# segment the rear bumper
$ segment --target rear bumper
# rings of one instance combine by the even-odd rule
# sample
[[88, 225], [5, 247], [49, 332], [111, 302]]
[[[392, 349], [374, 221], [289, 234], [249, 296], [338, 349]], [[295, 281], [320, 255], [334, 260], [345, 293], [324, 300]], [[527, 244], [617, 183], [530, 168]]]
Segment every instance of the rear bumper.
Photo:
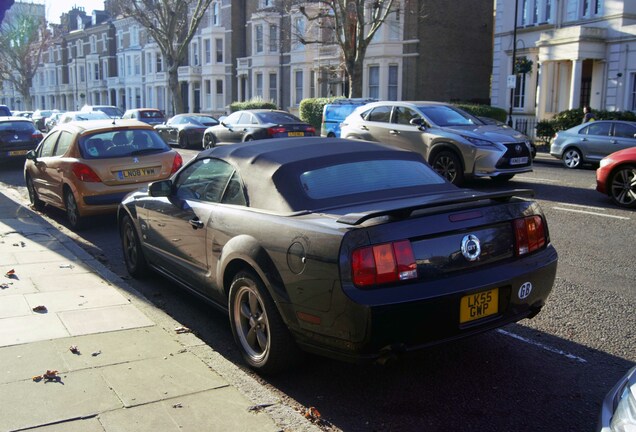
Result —
[[[374, 360], [387, 354], [407, 352], [442, 343], [464, 338], [536, 315], [545, 304], [553, 286], [557, 267], [557, 252], [550, 246], [544, 250], [524, 259], [472, 272], [405, 287], [412, 291], [407, 299], [402, 288], [397, 288], [394, 294], [375, 292], [360, 296], [355, 303], [349, 299], [346, 305], [335, 305], [342, 313], [333, 322], [332, 328], [313, 329], [303, 322], [303, 329], [296, 332], [297, 343], [308, 351], [352, 362]], [[499, 307], [497, 314], [472, 322], [460, 324], [460, 301], [465, 295], [495, 289], [499, 289]], [[521, 287], [532, 284], [532, 290], [526, 298], [522, 298]], [[347, 297], [341, 294], [336, 301], [346, 301]], [[334, 337], [335, 333], [351, 337]]]

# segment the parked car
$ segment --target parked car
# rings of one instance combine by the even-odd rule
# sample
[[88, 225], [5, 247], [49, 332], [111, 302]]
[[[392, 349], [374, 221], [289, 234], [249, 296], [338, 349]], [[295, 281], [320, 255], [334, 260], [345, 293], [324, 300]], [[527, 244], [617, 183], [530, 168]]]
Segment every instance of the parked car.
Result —
[[42, 139], [42, 133], [36, 129], [34, 125], [29, 119], [22, 117], [16, 117], [0, 116], [0, 161], [13, 160], [19, 158], [24, 158], [28, 151], [34, 149]]
[[220, 123], [205, 130], [203, 138], [203, 148], [211, 148], [217, 144], [233, 143], [273, 138], [315, 136], [315, 128], [292, 114], [283, 110], [261, 109], [235, 111]]
[[176, 145], [182, 148], [187, 148], [193, 146], [199, 147], [202, 141], [204, 132], [208, 127], [219, 124], [218, 120], [211, 115], [195, 113], [188, 113], [186, 114], [179, 114], [172, 117], [164, 124], [156, 125], [155, 129], [169, 145]]
[[349, 115], [358, 107], [368, 103], [376, 101], [376, 99], [348, 98], [340, 98], [342, 99], [337, 99], [323, 107], [323, 110], [321, 126], [321, 136], [326, 137], [340, 137], [340, 125], [345, 119]]
[[556, 276], [557, 254], [551, 243], [545, 218], [537, 203], [522, 197], [531, 195], [529, 190], [484, 193], [457, 188], [435, 172], [418, 153], [402, 151], [376, 143], [332, 138], [307, 137], [263, 140], [204, 149], [172, 178], [150, 184], [148, 189], [130, 194], [120, 205], [118, 221], [126, 266], [132, 277], [144, 277], [150, 267], [229, 312], [231, 329], [244, 358], [251, 368], [267, 373], [279, 371], [293, 363], [296, 346], [311, 352], [351, 361], [382, 359], [430, 345], [469, 336], [536, 315], [545, 304]]
[[96, 120], [100, 120], [111, 119], [108, 115], [103, 112], [99, 111], [88, 112], [76, 111], [72, 111], [63, 113], [57, 120], [57, 125], [65, 124], [66, 123], [80, 121]]
[[55, 112], [51, 114], [51, 116], [46, 119], [45, 124], [45, 129], [47, 133], [51, 131], [58, 123], [60, 119], [60, 117], [67, 111], [58, 111], [60, 112]]
[[31, 119], [37, 129], [43, 132], [45, 131], [45, 122], [47, 118], [55, 111], [51, 110], [35, 110], [31, 118]]
[[89, 112], [100, 111], [106, 114], [110, 118], [122, 118], [123, 113], [118, 107], [110, 105], [85, 105], [79, 110], [82, 112]]
[[[477, 118], [487, 125], [496, 125], [505, 128], [511, 128], [507, 124], [499, 120], [493, 118], [481, 116], [477, 116]], [[536, 158], [537, 149], [536, 145], [533, 140], [532, 142], [530, 139], [531, 152], [531, 156], [533, 160]], [[517, 132], [524, 133], [520, 131], [519, 131]]]
[[65, 210], [71, 228], [80, 229], [86, 216], [115, 212], [122, 198], [128, 193], [152, 181], [168, 178], [182, 166], [182, 157], [164, 143], [150, 125], [135, 121], [118, 121], [115, 125], [111, 119], [65, 123], [59, 125], [44, 138], [36, 150], [28, 152], [24, 170], [25, 181], [31, 203], [37, 209], [42, 209], [47, 204]]
[[598, 163], [604, 157], [619, 150], [636, 146], [636, 122], [607, 120], [603, 120], [581, 124], [567, 130], [558, 132], [551, 141], [550, 154], [555, 157], [562, 160], [565, 167], [573, 169], [578, 168], [585, 163]]
[[531, 145], [528, 137], [511, 128], [485, 124], [476, 117], [452, 105], [436, 102], [415, 102], [383, 101], [368, 104], [358, 108], [341, 124], [341, 134], [343, 138], [368, 140], [385, 143], [400, 148], [421, 153], [437, 172], [456, 185], [462, 185], [465, 178], [488, 176], [497, 181], [507, 181], [517, 174], [532, 171]]
[[626, 432], [633, 431], [636, 426], [636, 366], [630, 369], [615, 385], [607, 394], [602, 404], [597, 431], [600, 432]]
[[596, 190], [611, 197], [614, 203], [621, 207], [630, 208], [636, 208], [636, 147], [631, 147], [611, 154], [600, 161], [600, 165], [596, 172], [596, 179], [597, 183]]
[[153, 125], [161, 124], [166, 121], [165, 117], [162, 111], [152, 108], [137, 108], [135, 109], [131, 109], [126, 111], [122, 117], [122, 119], [133, 119], [147, 123]]
[[12, 113], [8, 106], [4, 105], [0, 105], [0, 116], [12, 116]]
[[12, 114], [12, 116], [19, 117], [23, 117], [28, 119], [32, 119], [31, 118], [33, 114], [33, 111], [14, 111]]

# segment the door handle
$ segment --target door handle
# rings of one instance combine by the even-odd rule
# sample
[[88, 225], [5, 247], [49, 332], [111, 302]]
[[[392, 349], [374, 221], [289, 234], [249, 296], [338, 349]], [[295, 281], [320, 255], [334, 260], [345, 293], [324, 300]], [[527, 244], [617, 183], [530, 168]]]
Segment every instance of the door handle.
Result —
[[361, 128], [359, 129], [363, 130], [368, 131], [368, 128], [365, 126], [363, 125], [359, 127]]
[[613, 144], [617, 144], [617, 141], [615, 140], [611, 140], [610, 143]]
[[389, 133], [389, 134], [394, 135], [399, 135], [399, 131], [394, 130], [390, 130]]
[[194, 218], [189, 220], [189, 224], [194, 228], [192, 229], [200, 229], [204, 227], [204, 225], [202, 221], [201, 222], [198, 218]]

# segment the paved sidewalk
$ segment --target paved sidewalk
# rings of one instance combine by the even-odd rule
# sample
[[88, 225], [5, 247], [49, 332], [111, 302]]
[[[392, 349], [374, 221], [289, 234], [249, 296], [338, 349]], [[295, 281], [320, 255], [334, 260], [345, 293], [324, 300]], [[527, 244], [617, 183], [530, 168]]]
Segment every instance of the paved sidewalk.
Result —
[[[49, 432], [174, 431], [310, 431], [319, 429], [289, 407], [284, 407], [274, 395], [190, 333], [180, 334], [174, 330], [181, 325], [154, 306], [40, 216], [9, 197], [12, 193], [0, 194], [0, 362], [2, 366], [0, 378], [0, 431], [36, 430]], [[47, 378], [35, 379], [48, 371], [58, 371]]]

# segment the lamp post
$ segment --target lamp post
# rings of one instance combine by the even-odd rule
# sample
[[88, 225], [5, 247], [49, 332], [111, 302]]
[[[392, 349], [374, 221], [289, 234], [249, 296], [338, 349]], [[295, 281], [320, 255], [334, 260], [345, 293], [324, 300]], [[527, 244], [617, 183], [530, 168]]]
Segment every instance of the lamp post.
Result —
[[[511, 76], [516, 77], [515, 68], [516, 56], [517, 34], [517, 26], [518, 4], [518, 0], [515, 0], [514, 18], [513, 25], [513, 40], [512, 63], [512, 67]], [[514, 93], [515, 87], [511, 87], [510, 92], [510, 98], [509, 113], [508, 124], [511, 128], [513, 126], [513, 122], [512, 115], [514, 99]], [[515, 82], [516, 85], [516, 79]]]

